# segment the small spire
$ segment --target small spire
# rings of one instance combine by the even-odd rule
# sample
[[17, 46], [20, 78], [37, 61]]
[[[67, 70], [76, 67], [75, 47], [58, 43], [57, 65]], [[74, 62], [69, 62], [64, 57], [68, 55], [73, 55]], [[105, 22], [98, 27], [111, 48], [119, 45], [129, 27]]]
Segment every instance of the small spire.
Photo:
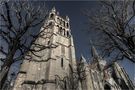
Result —
[[80, 61], [84, 63], [86, 63], [87, 62], [83, 55], [81, 53], [81, 56]]
[[99, 56], [97, 52], [97, 51], [94, 46], [92, 46], [91, 51], [93, 57], [98, 58]]
[[66, 15], [66, 20], [69, 21], [69, 17], [67, 16]]
[[92, 57], [97, 59], [98, 57], [99, 59], [99, 56], [96, 49], [95, 48], [92, 44], [92, 41], [90, 40], [91, 47], [91, 51]]
[[54, 12], [56, 12], [56, 10], [54, 6], [51, 11]]

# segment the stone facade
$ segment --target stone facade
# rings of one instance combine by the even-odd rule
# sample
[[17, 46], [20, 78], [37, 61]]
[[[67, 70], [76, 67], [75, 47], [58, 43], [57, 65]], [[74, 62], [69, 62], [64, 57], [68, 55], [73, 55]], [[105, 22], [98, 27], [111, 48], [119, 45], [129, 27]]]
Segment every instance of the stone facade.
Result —
[[[59, 16], [59, 13], [53, 8], [50, 12], [47, 19], [44, 24], [41, 30], [43, 34], [43, 37], [36, 40], [36, 43], [39, 43], [43, 45], [47, 45], [56, 46], [55, 48], [48, 48], [38, 52], [36, 54], [41, 56], [43, 57], [37, 57], [28, 52], [28, 54], [32, 56], [31, 60], [27, 60], [27, 57], [24, 59], [14, 84], [13, 90], [102, 90], [106, 89], [113, 90], [121, 90], [125, 89], [132, 90], [134, 89], [134, 87], [128, 76], [122, 67], [120, 67], [118, 63], [114, 63], [111, 68], [106, 68], [106, 61], [99, 57], [94, 47], [92, 47], [92, 52], [93, 60], [91, 63], [87, 63], [84, 57], [82, 56], [80, 60], [81, 61], [77, 61], [75, 57], [75, 50], [71, 33], [68, 16], [67, 15], [65, 19]], [[80, 70], [83, 68], [84, 72], [77, 73], [79, 69]], [[81, 63], [82, 67], [78, 67], [79, 63]], [[76, 86], [76, 88], [72, 88]], [[83, 78], [84, 76], [84, 79], [80, 79]], [[75, 74], [73, 73], [76, 72]]]

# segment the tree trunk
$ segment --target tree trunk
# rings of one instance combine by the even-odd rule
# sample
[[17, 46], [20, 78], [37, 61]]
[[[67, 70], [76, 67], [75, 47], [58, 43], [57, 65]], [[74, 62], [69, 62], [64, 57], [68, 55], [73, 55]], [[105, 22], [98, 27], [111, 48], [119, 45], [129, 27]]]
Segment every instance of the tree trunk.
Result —
[[0, 73], [0, 90], [2, 88], [7, 78], [8, 73], [11, 65], [12, 65], [13, 61], [13, 56], [11, 57], [8, 59], [7, 58], [7, 62], [3, 65], [3, 67]]
[[15, 46], [13, 48], [8, 55], [6, 61], [2, 67], [2, 69], [0, 73], [0, 90], [3, 86], [3, 85], [7, 78], [8, 72], [10, 68], [14, 61], [13, 60], [15, 54], [18, 47], [18, 45], [17, 40], [13, 46]]
[[8, 75], [9, 67], [4, 67], [0, 73], [0, 88], [1, 90], [3, 86], [5, 81], [6, 81], [7, 75]]

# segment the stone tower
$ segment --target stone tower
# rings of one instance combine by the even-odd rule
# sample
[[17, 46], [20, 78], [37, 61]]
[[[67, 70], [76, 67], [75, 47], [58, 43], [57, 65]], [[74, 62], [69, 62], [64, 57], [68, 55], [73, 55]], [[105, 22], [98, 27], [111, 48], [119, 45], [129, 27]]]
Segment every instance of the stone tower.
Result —
[[53, 8], [49, 13], [48, 17], [43, 26], [41, 29], [43, 37], [42, 38], [38, 38], [36, 41], [37, 44], [48, 45], [50, 45], [54, 47], [52, 48], [48, 48], [44, 50], [38, 52], [35, 54], [42, 56], [41, 58], [32, 55], [31, 53], [27, 53], [32, 56], [31, 60], [24, 59], [22, 64], [14, 85], [13, 90], [61, 90], [56, 84], [56, 76], [59, 76], [60, 78], [64, 78], [64, 77], [69, 75], [69, 66], [74, 66], [75, 62], [75, 54], [73, 41], [70, 28], [68, 15], [64, 18], [60, 17], [58, 12], [57, 12], [55, 8]]

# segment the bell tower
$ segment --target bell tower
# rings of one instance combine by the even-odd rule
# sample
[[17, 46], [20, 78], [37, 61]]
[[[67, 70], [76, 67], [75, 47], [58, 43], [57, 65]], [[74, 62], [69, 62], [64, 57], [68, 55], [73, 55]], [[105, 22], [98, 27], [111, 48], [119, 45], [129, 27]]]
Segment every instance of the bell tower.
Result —
[[31, 60], [23, 60], [23, 62], [22, 64], [14, 85], [13, 90], [31, 90], [33, 87], [33, 90], [60, 90], [60, 89], [56, 84], [56, 76], [60, 76], [58, 77], [63, 78], [68, 75], [69, 75], [70, 69], [69, 65], [70, 66], [74, 67], [76, 63], [75, 52], [74, 48], [73, 39], [71, 33], [69, 22], [69, 17], [67, 16], [64, 18], [62, 18], [56, 10], [54, 7], [49, 13], [48, 17], [45, 22], [43, 26], [41, 28], [42, 34], [43, 32], [43, 37], [36, 40], [36, 43], [39, 43], [43, 45], [49, 45], [53, 48], [50, 48], [37, 52], [37, 54], [43, 56], [40, 58], [34, 56], [33, 55]]

